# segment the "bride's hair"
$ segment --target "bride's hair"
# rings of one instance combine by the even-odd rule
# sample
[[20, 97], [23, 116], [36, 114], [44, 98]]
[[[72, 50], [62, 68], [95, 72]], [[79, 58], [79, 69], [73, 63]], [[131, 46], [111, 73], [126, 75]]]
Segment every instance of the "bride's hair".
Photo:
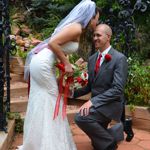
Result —
[[94, 17], [98, 14], [96, 13], [102, 14], [102, 9], [101, 8], [96, 6], [95, 11], [95, 15], [92, 17], [96, 18]]
[[[91, 53], [92, 45], [93, 35], [92, 37], [93, 33], [93, 30], [90, 26], [90, 22], [89, 22], [85, 29], [83, 31], [80, 37], [79, 47], [78, 54], [86, 61], [87, 61], [90, 54]], [[95, 14], [91, 19], [96, 17], [96, 16], [98, 12], [101, 16], [102, 12], [102, 9], [98, 7], [96, 7], [95, 10]]]
[[60, 22], [55, 29], [51, 37], [58, 33], [58, 32], [62, 30], [62, 28], [69, 24], [76, 22], [81, 24], [83, 28], [87, 28], [86, 27], [90, 21], [96, 14], [95, 15], [96, 11], [97, 11], [95, 2], [94, 2], [90, 0], [83, 0], [78, 4], [76, 5], [66, 17], [62, 20]]

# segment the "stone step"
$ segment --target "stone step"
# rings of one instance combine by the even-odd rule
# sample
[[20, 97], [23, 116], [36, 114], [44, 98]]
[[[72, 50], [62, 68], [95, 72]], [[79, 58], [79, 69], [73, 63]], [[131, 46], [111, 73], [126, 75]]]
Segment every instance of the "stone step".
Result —
[[[70, 124], [73, 123], [74, 123], [74, 117], [75, 115], [78, 111], [78, 109], [70, 109], [72, 110], [68, 109], [67, 110], [67, 117]], [[26, 114], [26, 112], [19, 112], [20, 115], [22, 119], [24, 119]]]
[[[15, 98], [11, 98], [11, 104], [10, 108], [11, 112], [25, 112], [27, 108], [28, 98], [26, 95], [25, 97]], [[78, 109], [79, 107], [80, 106], [72, 105], [67, 105], [67, 112], [73, 111]]]
[[23, 97], [21, 96], [17, 98], [11, 98], [10, 107], [11, 112], [25, 112], [27, 108], [28, 98], [29, 97], [25, 96]]
[[0, 150], [8, 150], [10, 146], [10, 145], [12, 142], [14, 134], [15, 122], [14, 120], [9, 120], [8, 123], [8, 128], [7, 129], [8, 133], [2, 132], [1, 130], [0, 135]]
[[126, 106], [126, 114], [129, 118], [131, 117], [133, 121], [133, 126], [134, 126], [139, 129], [146, 130], [150, 131], [150, 111], [149, 107], [145, 107], [135, 106], [133, 110], [131, 110], [129, 106]]
[[[144, 107], [142, 108], [143, 107], [137, 108], [139, 107], [135, 108], [135, 110], [133, 112], [129, 111], [129, 106], [127, 106], [126, 109], [126, 113], [127, 117], [132, 117], [133, 122], [133, 126], [136, 128], [144, 130], [146, 130], [150, 131], [150, 125], [149, 127], [150, 121], [150, 116], [149, 109]], [[25, 112], [27, 108], [28, 99], [27, 94], [25, 96], [15, 97], [16, 98], [11, 98], [11, 112]], [[79, 100], [69, 99], [68, 102], [69, 105], [67, 107], [67, 111], [70, 110], [75, 110], [79, 108], [85, 101], [86, 100], [81, 100], [81, 99]]]
[[11, 84], [15, 82], [19, 82], [17, 81], [22, 82], [26, 82], [24, 80], [24, 76], [22, 75], [11, 73], [10, 72], [11, 82], [10, 80]]
[[[22, 96], [23, 97], [28, 95], [28, 87], [27, 83], [23, 82], [15, 82], [11, 84], [10, 87], [10, 97], [12, 98], [16, 98]], [[6, 87], [4, 88], [5, 90], [6, 93]]]

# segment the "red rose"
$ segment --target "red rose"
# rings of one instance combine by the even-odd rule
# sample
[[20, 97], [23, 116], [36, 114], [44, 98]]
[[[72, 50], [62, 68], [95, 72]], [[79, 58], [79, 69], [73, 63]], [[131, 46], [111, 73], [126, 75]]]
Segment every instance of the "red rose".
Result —
[[78, 83], [81, 83], [83, 79], [81, 77], [77, 77], [76, 79]]
[[110, 54], [106, 54], [105, 57], [105, 59], [107, 62], [111, 60], [112, 58], [112, 57]]

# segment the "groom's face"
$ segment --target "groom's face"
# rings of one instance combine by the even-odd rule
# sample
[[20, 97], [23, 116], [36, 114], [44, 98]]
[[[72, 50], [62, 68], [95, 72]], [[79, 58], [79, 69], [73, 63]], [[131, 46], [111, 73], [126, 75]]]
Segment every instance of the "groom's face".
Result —
[[107, 47], [110, 43], [110, 41], [109, 43], [110, 39], [108, 35], [106, 33], [104, 27], [100, 26], [97, 26], [95, 30], [93, 36], [93, 40], [95, 45], [95, 49], [97, 50], [100, 49], [104, 50], [103, 49], [107, 48]]

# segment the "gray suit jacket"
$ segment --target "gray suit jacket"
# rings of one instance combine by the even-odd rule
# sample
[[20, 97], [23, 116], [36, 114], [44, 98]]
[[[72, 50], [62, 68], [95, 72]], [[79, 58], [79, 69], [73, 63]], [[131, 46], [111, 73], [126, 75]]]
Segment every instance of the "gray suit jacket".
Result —
[[111, 60], [109, 61], [104, 60], [104, 61], [101, 66], [99, 71], [95, 77], [94, 75], [94, 71], [96, 60], [97, 60], [98, 52], [93, 55], [89, 57], [88, 66], [88, 71], [89, 77], [87, 86], [84, 87], [75, 91], [74, 94], [74, 98], [84, 95], [90, 92], [91, 92], [91, 101], [93, 105], [93, 109], [91, 109], [91, 110], [95, 109], [103, 114], [107, 117], [114, 120], [118, 121], [120, 120], [123, 108], [124, 96], [124, 87], [126, 82], [127, 76], [127, 58], [121, 53], [112, 48], [111, 48], [109, 52], [111, 56]]

